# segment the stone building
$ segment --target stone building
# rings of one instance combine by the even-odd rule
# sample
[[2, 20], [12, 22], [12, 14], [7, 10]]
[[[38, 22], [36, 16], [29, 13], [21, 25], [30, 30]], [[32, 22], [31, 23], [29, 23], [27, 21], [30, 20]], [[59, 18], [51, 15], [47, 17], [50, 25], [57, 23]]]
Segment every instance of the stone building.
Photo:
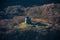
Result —
[[31, 18], [30, 17], [26, 17], [25, 19], [25, 23], [29, 24], [33, 23], [31, 21]]

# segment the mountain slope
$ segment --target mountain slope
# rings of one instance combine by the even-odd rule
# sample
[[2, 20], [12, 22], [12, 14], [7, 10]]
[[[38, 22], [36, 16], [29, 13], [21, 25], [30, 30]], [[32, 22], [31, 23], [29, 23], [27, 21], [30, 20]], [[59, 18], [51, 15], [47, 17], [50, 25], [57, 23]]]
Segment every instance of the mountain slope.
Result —
[[[8, 25], [8, 27], [13, 25], [14, 26], [14, 25], [17, 25], [25, 20], [24, 19], [26, 16], [29, 16], [34, 19], [36, 18], [39, 19], [38, 21], [40, 21], [40, 19], [44, 19], [42, 21], [46, 20], [49, 21], [49, 23], [51, 23], [54, 24], [53, 27], [55, 24], [60, 24], [60, 4], [54, 4], [52, 3], [52, 4], [46, 4], [41, 6], [35, 6], [35, 7], [27, 7], [26, 9], [25, 7], [18, 5], [17, 6], [9, 6], [8, 7], [4, 9], [4, 11], [0, 11], [0, 18], [1, 19], [0, 22], [1, 22], [0, 25], [4, 26], [2, 24], [4, 24], [6, 26]], [[6, 24], [6, 25], [4, 24], [4, 22], [9, 24]], [[10, 21], [12, 22], [10, 23]], [[13, 24], [11, 25], [11, 23]], [[1, 21], [2, 21], [2, 22]]]

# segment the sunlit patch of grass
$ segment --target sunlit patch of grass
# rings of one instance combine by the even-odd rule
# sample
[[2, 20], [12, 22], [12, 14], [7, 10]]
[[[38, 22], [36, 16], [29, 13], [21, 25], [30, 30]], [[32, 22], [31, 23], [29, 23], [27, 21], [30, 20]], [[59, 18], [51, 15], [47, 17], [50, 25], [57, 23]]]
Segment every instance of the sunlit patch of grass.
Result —
[[49, 21], [47, 20], [36, 18], [35, 19], [31, 19], [34, 21], [46, 23], [49, 23]]
[[27, 30], [30, 30], [32, 25], [28, 24], [27, 24], [23, 22], [24, 23], [18, 24], [20, 25], [15, 26], [15, 28]]
[[14, 27], [17, 29], [18, 27], [18, 29], [27, 30], [39, 31], [43, 30], [47, 28], [49, 28], [49, 26], [39, 26], [32, 22], [34, 24], [29, 24], [22, 22], [22, 23]]
[[14, 27], [18, 28], [23, 28], [21, 29], [27, 28], [28, 24], [27, 24], [23, 22], [23, 23], [20, 24]]
[[21, 23], [20, 26], [20, 28], [27, 28], [28, 24], [24, 23]]

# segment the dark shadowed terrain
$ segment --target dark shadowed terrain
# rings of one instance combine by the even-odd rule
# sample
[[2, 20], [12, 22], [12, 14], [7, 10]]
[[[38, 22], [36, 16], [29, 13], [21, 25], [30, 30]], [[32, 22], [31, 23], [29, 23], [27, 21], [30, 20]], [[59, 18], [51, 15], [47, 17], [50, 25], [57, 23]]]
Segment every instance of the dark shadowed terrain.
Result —
[[[41, 6], [27, 7], [27, 8], [20, 5], [13, 6], [9, 6], [3, 9], [3, 11], [0, 11], [0, 40], [60, 40], [59, 36], [60, 38], [60, 4], [56, 4], [50, 3], [52, 4], [45, 4]], [[47, 24], [52, 24], [47, 27], [49, 28], [46, 28], [42, 27], [45, 29], [42, 29], [38, 27], [37, 28], [35, 27], [31, 27], [31, 29], [30, 30], [24, 29], [22, 29], [18, 28], [20, 29], [15, 28], [15, 26], [20, 24], [25, 21], [24, 20], [24, 19], [27, 15], [28, 16], [32, 18], [33, 20], [31, 21], [34, 21], [41, 22], [41, 21], [40, 20], [44, 19], [43, 20], [47, 20], [48, 21]], [[39, 20], [35, 20], [33, 19], [37, 19], [35, 18], [39, 19]], [[43, 23], [47, 23], [46, 22], [44, 22], [42, 21]], [[28, 27], [29, 27], [29, 26], [28, 25]]]

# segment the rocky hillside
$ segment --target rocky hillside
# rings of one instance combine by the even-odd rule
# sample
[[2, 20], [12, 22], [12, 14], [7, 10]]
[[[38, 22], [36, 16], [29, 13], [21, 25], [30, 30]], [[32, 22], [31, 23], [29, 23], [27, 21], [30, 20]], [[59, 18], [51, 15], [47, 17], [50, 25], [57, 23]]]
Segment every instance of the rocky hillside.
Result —
[[[57, 18], [57, 22], [60, 16], [60, 5], [59, 7], [60, 4], [55, 4], [51, 3], [53, 4], [46, 4], [42, 6], [38, 6], [29, 8], [28, 7], [26, 13], [28, 13], [28, 15], [34, 18], [39, 18], [46, 19], [50, 21], [55, 20], [54, 18], [54, 17], [58, 17]], [[34, 15], [34, 16], [33, 17], [33, 15]], [[38, 16], [37, 17], [37, 15], [38, 15]], [[56, 21], [55, 21], [55, 22], [56, 22]]]
[[[53, 4], [53, 3], [52, 4], [45, 4], [41, 6], [27, 7], [26, 9], [25, 7], [17, 5], [16, 6], [9, 6], [5, 8], [3, 11], [0, 11], [0, 26], [3, 26], [3, 25], [6, 26], [6, 25], [9, 25], [8, 27], [11, 26], [10, 24], [12, 23], [13, 26], [15, 24], [18, 25], [20, 22], [24, 21], [24, 18], [25, 16], [30, 16], [31, 18], [43, 19], [43, 20], [46, 20], [49, 21], [49, 23], [52, 23], [52, 24], [60, 24], [60, 4]], [[10, 23], [10, 22], [12, 22]], [[39, 20], [38, 20], [39, 21]], [[7, 24], [8, 23], [8, 24]]]
[[[9, 6], [5, 8], [3, 11], [0, 11], [0, 40], [45, 40], [46, 39], [46, 40], [59, 40], [59, 37], [60, 37], [60, 4], [54, 4], [52, 3], [52, 4], [45, 4], [41, 6], [27, 7], [27, 8], [23, 7], [23, 6], [19, 6], [19, 5], [18, 6], [16, 5], [16, 6]], [[27, 30], [27, 29], [30, 28], [30, 26], [27, 29], [24, 29], [22, 30], [22, 29], [14, 29], [14, 28], [16, 25], [20, 25], [21, 26], [20, 24], [21, 22], [24, 22], [24, 19], [27, 16], [31, 17], [34, 21], [38, 21], [38, 22], [43, 19], [43, 22], [44, 20], [50, 21], [47, 23], [52, 24], [49, 27], [45, 29], [44, 27], [38, 27], [36, 26], [36, 27], [31, 27], [31, 29], [30, 30]], [[37, 20], [38, 18], [39, 20]], [[23, 31], [23, 30], [25, 30]], [[35, 19], [36, 19], [36, 20]], [[23, 25], [22, 25], [23, 26]]]

